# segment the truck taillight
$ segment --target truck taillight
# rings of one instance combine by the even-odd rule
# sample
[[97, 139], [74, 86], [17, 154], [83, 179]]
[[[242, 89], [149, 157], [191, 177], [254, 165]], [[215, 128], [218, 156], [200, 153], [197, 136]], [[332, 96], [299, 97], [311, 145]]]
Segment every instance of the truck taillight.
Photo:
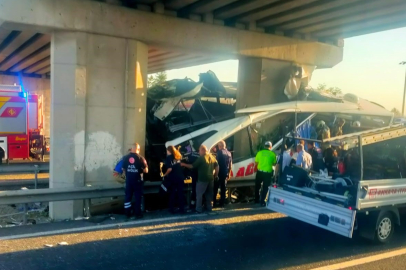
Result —
[[284, 199], [274, 198], [273, 200], [274, 202], [279, 204], [284, 205]]

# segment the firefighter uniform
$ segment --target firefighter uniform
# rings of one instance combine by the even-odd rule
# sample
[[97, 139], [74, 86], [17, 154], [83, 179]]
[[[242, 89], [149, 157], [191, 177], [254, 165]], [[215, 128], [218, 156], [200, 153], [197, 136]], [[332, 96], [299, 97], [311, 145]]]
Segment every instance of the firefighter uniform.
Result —
[[[143, 187], [144, 183], [141, 175], [147, 166], [147, 162], [143, 157], [135, 153], [131, 153], [123, 158], [123, 163], [122, 168], [126, 176], [125, 199], [124, 207], [127, 217], [131, 217], [131, 210], [133, 210], [133, 214], [138, 217], [142, 217], [141, 204], [143, 193]], [[132, 205], [132, 198], [134, 194], [135, 200], [133, 207]]]

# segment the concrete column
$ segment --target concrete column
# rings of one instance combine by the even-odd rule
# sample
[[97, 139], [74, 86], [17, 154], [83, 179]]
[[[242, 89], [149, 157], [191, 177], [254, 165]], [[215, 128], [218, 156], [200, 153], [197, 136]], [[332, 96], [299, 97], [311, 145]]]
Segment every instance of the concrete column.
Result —
[[[282, 61], [257, 58], [241, 58], [239, 61], [239, 66], [236, 109], [270, 104], [288, 101], [284, 93], [284, 88], [290, 76], [290, 68], [293, 63]], [[249, 145], [247, 144], [236, 144], [234, 157], [245, 157], [250, 154]], [[280, 118], [276, 117], [273, 121], [266, 121], [261, 127], [261, 135], [271, 131], [277, 126]], [[235, 141], [248, 141], [248, 136], [245, 130], [236, 134]]]
[[126, 91], [127, 95], [125, 99], [126, 103], [125, 117], [126, 121], [125, 130], [124, 149], [128, 149], [135, 142], [139, 143], [141, 147], [141, 154], [144, 155], [145, 147], [146, 125], [146, 110], [148, 63], [148, 46], [140, 42], [129, 39], [127, 47], [127, 68]]
[[[75, 161], [84, 156], [85, 152], [86, 105], [87, 77], [86, 61], [87, 55], [87, 34], [83, 33], [60, 32], [56, 32], [52, 35], [51, 46], [51, 74], [51, 145], [50, 168], [50, 188], [66, 188], [71, 187], [84, 186], [85, 182], [85, 177], [84, 164]], [[75, 217], [83, 215], [83, 205], [82, 201], [50, 202], [50, 217], [57, 220], [64, 219], [71, 219]]]
[[257, 58], [241, 58], [239, 61], [238, 86], [237, 99], [237, 109], [248, 107], [263, 105], [281, 102], [284, 97], [283, 90], [284, 92], [284, 87], [289, 78], [289, 73], [292, 63], [288, 62]]
[[[147, 65], [148, 49], [146, 45], [136, 41], [92, 34], [69, 32], [55, 32], [52, 38], [52, 74], [51, 83], [52, 93], [51, 116], [51, 164], [50, 187], [77, 187], [86, 185], [99, 186], [110, 186], [116, 184], [112, 178], [113, 169], [117, 161], [126, 151], [131, 143], [138, 141], [144, 150], [145, 146], [145, 109], [146, 97], [145, 90], [147, 78]], [[73, 202], [56, 202], [50, 204], [50, 216], [55, 219], [70, 219], [83, 215], [83, 201]]]

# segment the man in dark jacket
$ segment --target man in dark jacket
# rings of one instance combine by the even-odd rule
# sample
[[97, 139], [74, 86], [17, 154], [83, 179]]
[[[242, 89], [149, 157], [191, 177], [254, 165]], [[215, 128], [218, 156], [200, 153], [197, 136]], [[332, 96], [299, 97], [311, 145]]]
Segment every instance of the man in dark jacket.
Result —
[[[132, 146], [130, 153], [123, 158], [122, 169], [126, 176], [125, 199], [124, 207], [128, 219], [131, 215], [131, 209], [133, 208], [134, 215], [139, 218], [143, 217], [141, 209], [141, 202], [143, 194], [143, 190], [144, 182], [142, 177], [143, 173], [148, 173], [148, 166], [145, 158], [140, 155], [140, 145], [137, 143]], [[135, 198], [135, 203], [132, 208], [132, 198], [133, 194]]]
[[230, 152], [226, 149], [226, 145], [225, 141], [220, 141], [218, 144], [218, 150], [216, 154], [216, 157], [219, 167], [218, 181], [214, 181], [213, 207], [216, 205], [216, 199], [218, 192], [220, 186], [220, 202], [219, 206], [222, 207], [224, 206], [226, 199], [226, 185], [232, 170], [232, 157]]
[[323, 158], [323, 154], [320, 148], [316, 147], [315, 142], [310, 142], [310, 140], [307, 144], [308, 148], [308, 153], [311, 155], [312, 159], [312, 170], [318, 173], [325, 168]]
[[[186, 174], [186, 176], [190, 176], [192, 179], [192, 186], [191, 199], [190, 203], [191, 203], [190, 207], [193, 209], [197, 208], [196, 207], [196, 186], [198, 179], [198, 174], [197, 169], [190, 169]], [[189, 152], [184, 155], [184, 157], [186, 160], [186, 162], [185, 163], [189, 164], [193, 164], [200, 156], [198, 152], [191, 150]]]
[[200, 157], [192, 164], [181, 163], [181, 166], [191, 169], [197, 169], [198, 173], [198, 181], [196, 187], [196, 212], [201, 213], [203, 209], [202, 208], [202, 200], [204, 195], [206, 204], [206, 208], [208, 212], [212, 211], [213, 185], [214, 179], [218, 177], [219, 170], [217, 160], [209, 152], [206, 146], [200, 145], [199, 151]]

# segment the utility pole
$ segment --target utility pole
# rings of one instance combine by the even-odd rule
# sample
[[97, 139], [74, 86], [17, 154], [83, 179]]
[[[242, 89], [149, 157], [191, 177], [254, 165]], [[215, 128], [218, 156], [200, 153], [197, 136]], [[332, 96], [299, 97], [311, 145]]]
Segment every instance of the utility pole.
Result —
[[[405, 73], [405, 77], [404, 90], [402, 104], [402, 116], [405, 116], [405, 107], [406, 91], [406, 71]], [[402, 65], [406, 65], [406, 61], [403, 61], [398, 64]]]

